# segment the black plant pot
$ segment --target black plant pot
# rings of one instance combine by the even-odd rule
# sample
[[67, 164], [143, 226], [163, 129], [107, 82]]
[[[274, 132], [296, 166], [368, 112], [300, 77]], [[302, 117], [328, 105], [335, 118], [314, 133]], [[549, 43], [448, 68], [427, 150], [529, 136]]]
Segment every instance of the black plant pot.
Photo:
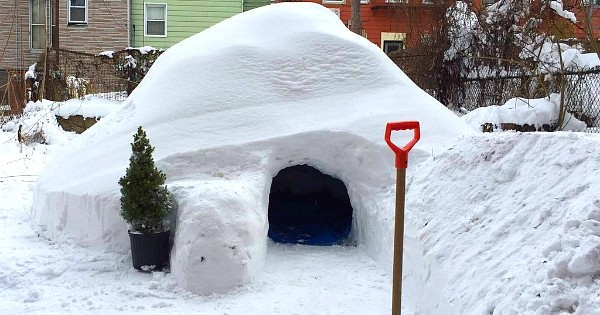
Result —
[[161, 270], [168, 265], [170, 250], [170, 238], [169, 240], [170, 231], [148, 234], [133, 233], [129, 231], [131, 247], [133, 266], [136, 269], [144, 271]]

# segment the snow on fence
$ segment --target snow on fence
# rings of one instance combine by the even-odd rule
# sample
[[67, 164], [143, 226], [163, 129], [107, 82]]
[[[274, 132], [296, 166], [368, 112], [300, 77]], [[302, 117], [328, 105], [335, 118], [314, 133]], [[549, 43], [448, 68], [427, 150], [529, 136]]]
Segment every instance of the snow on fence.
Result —
[[440, 100], [450, 108], [455, 109], [463, 109], [470, 111], [480, 107], [484, 107], [492, 105], [501, 105], [513, 97], [538, 98], [547, 96], [551, 93], [560, 93], [560, 83], [564, 77], [565, 86], [564, 93], [565, 97], [564, 101], [568, 112], [572, 113], [577, 118], [586, 123], [588, 127], [586, 131], [600, 133], [600, 69], [572, 72], [567, 72], [561, 75], [554, 75], [553, 80], [545, 80], [541, 77], [534, 77], [529, 75], [465, 79], [452, 83], [453, 87], [443, 94], [446, 99]]
[[75, 98], [82, 98], [86, 95], [94, 95], [108, 99], [122, 101], [130, 94], [141, 81], [153, 62], [163, 52], [150, 47], [130, 48], [115, 52], [104, 52], [97, 55], [61, 49], [49, 49], [39, 60], [32, 75], [27, 77], [29, 81], [30, 99], [35, 101], [41, 98], [56, 101], [63, 101]]

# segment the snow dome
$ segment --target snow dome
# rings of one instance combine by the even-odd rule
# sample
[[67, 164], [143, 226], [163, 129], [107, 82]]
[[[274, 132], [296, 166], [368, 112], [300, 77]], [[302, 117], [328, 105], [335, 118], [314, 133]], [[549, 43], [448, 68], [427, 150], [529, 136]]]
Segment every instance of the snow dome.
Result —
[[[257, 9], [235, 16], [173, 46], [158, 59], [144, 80], [118, 111], [112, 113], [79, 137], [47, 166], [38, 179], [32, 213], [34, 222], [42, 226], [46, 236], [55, 240], [73, 239], [80, 243], [124, 251], [129, 249], [126, 223], [119, 217], [119, 178], [124, 174], [130, 154], [130, 142], [138, 126], [143, 126], [155, 150], [154, 155], [158, 167], [167, 174], [167, 184], [178, 204], [173, 220], [174, 243], [171, 254], [171, 271], [180, 286], [200, 294], [223, 292], [248, 282], [261, 270], [269, 241], [269, 219], [286, 228], [301, 221], [311, 224], [308, 216], [291, 218], [302, 209], [284, 206], [291, 198], [307, 205], [306, 197], [324, 196], [315, 202], [321, 208], [311, 210], [315, 217], [333, 210], [334, 215], [321, 216], [320, 223], [331, 221], [343, 243], [364, 246], [373, 258], [386, 268], [391, 268], [395, 173], [393, 155], [383, 141], [385, 126], [390, 121], [417, 120], [421, 122], [421, 140], [410, 154], [413, 162], [430, 155], [448, 139], [470, 131], [461, 120], [411, 82], [376, 45], [350, 32], [334, 14], [320, 5], [308, 3], [282, 3]], [[283, 240], [302, 243], [301, 236]], [[344, 211], [332, 209], [344, 204]], [[340, 239], [334, 238], [330, 243], [340, 244]]]

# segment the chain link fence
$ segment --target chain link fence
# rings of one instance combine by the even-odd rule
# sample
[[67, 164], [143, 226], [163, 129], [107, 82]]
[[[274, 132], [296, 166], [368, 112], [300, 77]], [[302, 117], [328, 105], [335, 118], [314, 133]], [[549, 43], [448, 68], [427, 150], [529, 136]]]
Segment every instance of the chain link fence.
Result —
[[75, 98], [82, 98], [87, 95], [92, 95], [112, 100], [123, 101], [136, 88], [158, 56], [162, 53], [162, 50], [145, 50], [132, 48], [114, 52], [107, 52], [97, 55], [60, 49], [50, 49], [42, 55], [35, 68], [36, 76], [27, 84], [33, 101], [43, 98], [55, 101], [63, 101]]
[[33, 101], [43, 98], [55, 101], [63, 101], [75, 98], [82, 98], [86, 95], [95, 95], [109, 99], [123, 101], [127, 96], [129, 81], [115, 68], [114, 61], [106, 56], [102, 56], [73, 51], [52, 49], [43, 54], [36, 66], [36, 79], [30, 86]]
[[450, 109], [461, 111], [471, 111], [477, 108], [503, 104], [510, 99], [516, 97], [521, 97], [530, 99], [546, 97], [552, 93], [561, 93], [561, 85], [564, 81], [564, 103], [568, 112], [572, 113], [575, 117], [584, 122], [588, 125], [587, 132], [600, 133], [600, 69], [575, 72], [567, 72], [563, 74], [555, 74], [551, 80], [545, 80], [544, 75], [536, 76], [527, 75], [464, 79], [444, 82], [444, 91], [432, 93], [427, 89], [427, 91]]

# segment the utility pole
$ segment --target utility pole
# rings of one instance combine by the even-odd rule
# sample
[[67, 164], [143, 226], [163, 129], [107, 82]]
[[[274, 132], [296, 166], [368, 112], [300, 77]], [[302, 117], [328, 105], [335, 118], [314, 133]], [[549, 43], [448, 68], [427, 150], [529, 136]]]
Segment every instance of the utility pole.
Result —
[[362, 36], [362, 29], [361, 8], [361, 0], [351, 0], [351, 25], [350, 30], [355, 33]]

